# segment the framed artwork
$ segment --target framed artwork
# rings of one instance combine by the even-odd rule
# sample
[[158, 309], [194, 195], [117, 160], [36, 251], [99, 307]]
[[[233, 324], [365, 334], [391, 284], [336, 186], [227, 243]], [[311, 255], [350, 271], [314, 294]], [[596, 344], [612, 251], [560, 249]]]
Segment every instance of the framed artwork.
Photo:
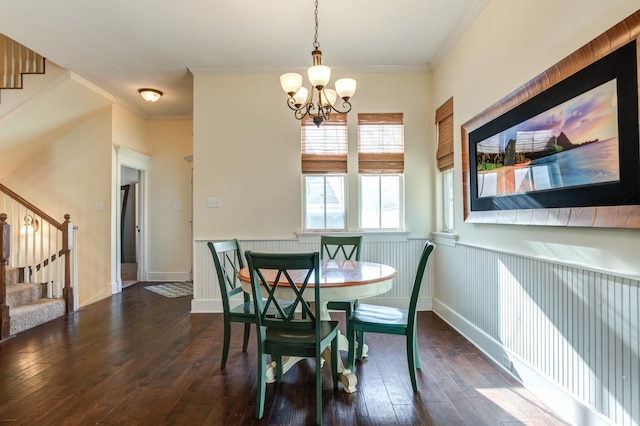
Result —
[[636, 228], [640, 228], [640, 153], [638, 87], [638, 71], [640, 16], [639, 11], [546, 71], [462, 126], [462, 138], [465, 221], [479, 223]]

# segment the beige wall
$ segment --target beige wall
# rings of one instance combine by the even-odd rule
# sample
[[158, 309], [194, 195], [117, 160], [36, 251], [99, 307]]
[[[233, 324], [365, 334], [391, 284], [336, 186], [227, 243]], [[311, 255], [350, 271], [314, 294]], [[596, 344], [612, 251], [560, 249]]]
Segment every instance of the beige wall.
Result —
[[191, 271], [191, 164], [184, 159], [192, 154], [192, 120], [176, 120], [174, 121], [148, 121], [147, 126], [147, 137], [150, 148], [151, 159], [148, 172], [149, 181], [148, 190], [148, 271], [151, 278], [165, 276], [169, 279], [178, 279]]
[[640, 230], [618, 230], [472, 224], [463, 222], [460, 125], [473, 117], [637, 10], [640, 5], [634, 0], [603, 1], [597, 0], [574, 1], [530, 0], [522, 1], [494, 0], [489, 2], [478, 18], [433, 73], [435, 107], [440, 105], [450, 97], [454, 96], [455, 144], [456, 232], [465, 243], [543, 258], [557, 258], [567, 262], [598, 267], [635, 275], [640, 274], [640, 264], [637, 260], [637, 251], [640, 247]]
[[[78, 236], [78, 252], [83, 254], [78, 265], [78, 302], [80, 306], [111, 295], [110, 275], [111, 257], [111, 247], [109, 238], [111, 225], [111, 106], [107, 106], [88, 116], [50, 144], [42, 148], [36, 156], [30, 159], [11, 175], [3, 178], [3, 183], [62, 222], [64, 214], [69, 213], [73, 224], [79, 227]], [[104, 208], [99, 210], [95, 206], [100, 202]]]
[[[279, 75], [272, 74], [254, 75], [196, 75], [194, 81], [194, 236], [196, 240], [233, 238], [248, 239], [295, 239], [301, 225], [300, 125], [286, 105], [286, 96], [279, 86]], [[432, 134], [433, 125], [431, 83], [428, 73], [388, 74], [353, 74], [358, 83], [358, 90], [352, 100], [354, 110], [348, 115], [350, 160], [349, 165], [349, 231], [357, 231], [357, 112], [403, 112], [405, 121], [405, 149], [406, 227], [412, 236], [423, 237], [431, 232], [435, 223], [432, 207], [433, 191], [433, 162], [434, 152]], [[222, 207], [218, 209], [206, 207], [207, 197], [222, 197]]]

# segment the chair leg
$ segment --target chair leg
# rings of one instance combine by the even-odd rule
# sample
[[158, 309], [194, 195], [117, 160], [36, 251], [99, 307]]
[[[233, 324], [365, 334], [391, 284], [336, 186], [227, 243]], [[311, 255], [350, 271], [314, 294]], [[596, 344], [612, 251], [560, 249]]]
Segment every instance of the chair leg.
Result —
[[[266, 387], [266, 354], [260, 352], [258, 356], [257, 377], [257, 384], [256, 388], [257, 393], [256, 410], [256, 419], [262, 419], [264, 412], [265, 403]], [[258, 349], [261, 351], [261, 348]]]
[[243, 352], [247, 352], [248, 345], [250, 334], [250, 330], [251, 326], [249, 323], [245, 323], [244, 326], [244, 335], [243, 348]]
[[418, 346], [417, 338], [417, 334], [414, 333], [414, 353], [415, 365], [417, 369], [421, 369], [420, 360]]
[[416, 348], [415, 333], [409, 332], [406, 337], [406, 347], [408, 362], [409, 371], [412, 387], [414, 392], [417, 392], [416, 367]]
[[275, 357], [276, 365], [276, 380], [277, 384], [282, 382], [283, 374], [283, 358], [280, 354]]
[[223, 351], [221, 363], [221, 369], [225, 368], [228, 356], [230, 343], [231, 331], [231, 326], [230, 321], [225, 320], [224, 325], [223, 347]]
[[348, 364], [347, 368], [353, 371], [355, 366], [355, 348], [356, 332], [354, 326], [348, 322], [347, 325], [347, 329], [348, 349]]
[[322, 365], [321, 361], [320, 363], [321, 356], [317, 356], [315, 366], [316, 371], [315, 378], [315, 382], [316, 414], [316, 425], [322, 425]]
[[338, 348], [338, 340], [336, 337], [331, 344], [331, 368], [332, 372], [333, 384], [334, 389], [338, 389], [338, 383], [339, 379], [337, 366], [338, 362], [339, 353]]
[[358, 348], [357, 346], [357, 359], [361, 362], [363, 358], [364, 338], [365, 332], [361, 331], [357, 333]]

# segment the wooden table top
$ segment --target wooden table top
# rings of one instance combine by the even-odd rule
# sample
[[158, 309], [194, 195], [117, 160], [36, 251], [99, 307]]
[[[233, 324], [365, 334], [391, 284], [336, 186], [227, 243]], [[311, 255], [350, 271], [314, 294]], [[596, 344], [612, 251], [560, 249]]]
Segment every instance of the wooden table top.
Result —
[[[372, 262], [363, 261], [331, 260], [321, 260], [320, 265], [320, 284], [322, 288], [328, 288], [358, 286], [392, 280], [397, 275], [397, 271], [393, 267], [383, 264]], [[300, 269], [300, 271], [289, 271], [295, 282], [302, 282], [307, 272]], [[248, 268], [243, 268], [238, 274], [239, 279], [247, 284], [251, 282]], [[270, 281], [275, 277], [275, 271], [263, 271], [266, 279]], [[309, 282], [309, 286], [313, 287], [313, 282]], [[281, 285], [289, 285], [286, 283], [281, 283]]]

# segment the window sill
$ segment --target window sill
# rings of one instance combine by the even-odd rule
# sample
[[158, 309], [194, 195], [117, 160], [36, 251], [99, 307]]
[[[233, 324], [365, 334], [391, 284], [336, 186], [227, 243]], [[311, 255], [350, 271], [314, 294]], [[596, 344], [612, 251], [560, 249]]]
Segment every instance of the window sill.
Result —
[[381, 242], [404, 241], [408, 240], [410, 233], [411, 232], [405, 231], [345, 231], [341, 232], [331, 231], [299, 231], [301, 232], [296, 232], [299, 242], [306, 243], [320, 243], [320, 235], [341, 236], [355, 236], [362, 235], [365, 242]]
[[441, 244], [447, 246], [455, 247], [457, 241], [459, 237], [456, 233], [442, 231], [440, 232], [432, 232], [432, 236], [436, 244]]

